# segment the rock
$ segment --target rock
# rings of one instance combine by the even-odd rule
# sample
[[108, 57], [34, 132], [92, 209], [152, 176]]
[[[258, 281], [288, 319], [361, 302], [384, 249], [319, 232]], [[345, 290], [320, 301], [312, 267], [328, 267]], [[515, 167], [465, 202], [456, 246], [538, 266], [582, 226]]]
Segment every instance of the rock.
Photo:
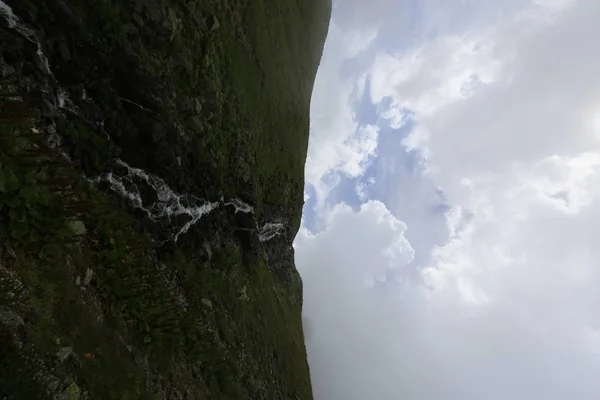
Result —
[[71, 61], [72, 57], [71, 53], [65, 40], [61, 40], [58, 44], [59, 51], [62, 59], [67, 62]]
[[56, 353], [56, 357], [58, 358], [61, 363], [63, 362], [73, 354], [73, 351], [71, 347], [63, 347]]
[[16, 313], [9, 308], [4, 306], [0, 308], [0, 324], [11, 327], [16, 327], [24, 325], [24, 320]]
[[134, 183], [137, 188], [139, 194], [143, 204], [147, 206], [154, 204], [159, 200], [158, 193], [156, 189], [146, 182], [140, 179], [134, 179]]
[[112, 165], [111, 164], [112, 169], [112, 173], [113, 173], [119, 176], [125, 176], [129, 175], [129, 171], [128, 167], [122, 164], [116, 163]]
[[100, 121], [104, 120], [104, 114], [101, 108], [95, 104], [91, 102], [83, 102], [80, 107], [83, 113], [88, 120], [93, 121]]
[[77, 286], [80, 286], [81, 284], [81, 277], [79, 276], [77, 276], [75, 282]]
[[196, 3], [192, 2], [191, 3], [187, 3], [189, 4], [189, 8], [190, 14], [200, 29], [203, 30], [206, 28], [206, 22], [204, 18], [203, 17], [203, 13], [199, 11], [196, 11], [197, 9]]
[[179, 167], [181, 167], [182, 163], [181, 156], [177, 156], [176, 158], [176, 162]]
[[16, 73], [16, 69], [11, 65], [7, 65], [5, 64], [0, 67], [0, 73], [2, 77], [5, 77], [10, 76]]
[[170, 40], [172, 41], [175, 35], [180, 29], [181, 24], [181, 20], [177, 17], [177, 13], [171, 8], [168, 8], [168, 18], [166, 19], [169, 23], [167, 28], [171, 30], [171, 35]]
[[[144, 21], [142, 17], [139, 14], [135, 13], [134, 12], [133, 18], [134, 22], [140, 27], [143, 27], [144, 25]], [[135, 3], [138, 4], [142, 4], [140, 3]]]
[[239, 157], [237, 160], [237, 169], [242, 178], [242, 180], [246, 183], [247, 183], [251, 182], [252, 174], [252, 173], [251, 169], [249, 165], [243, 157]]
[[212, 309], [213, 305], [211, 301], [210, 300], [206, 298], [202, 298], [201, 301], [203, 305], [210, 309]]
[[57, 400], [80, 400], [81, 394], [81, 390], [76, 383], [73, 382], [61, 393], [55, 397], [56, 399]]
[[49, 135], [53, 135], [57, 133], [55, 125], [49, 125], [46, 129], [46, 131]]
[[89, 268], [86, 271], [83, 283], [85, 287], [86, 286], [89, 285], [93, 276], [93, 270]]
[[75, 28], [83, 28], [83, 24], [76, 16], [71, 9], [65, 2], [61, 1], [56, 1], [56, 0], [52, 2], [54, 6], [56, 6], [60, 9], [61, 13], [59, 14], [61, 18], [60, 20], [62, 25], [69, 25]]
[[123, 25], [123, 31], [126, 36], [129, 35], [136, 35], [138, 31], [137, 30], [136, 26], [132, 23], [127, 23]]
[[56, 377], [51, 375], [46, 379], [46, 384], [49, 393], [56, 393], [59, 389], [60, 384], [60, 380]]
[[155, 23], [161, 23], [165, 17], [161, 10], [160, 6], [156, 5], [154, 5], [148, 7], [146, 12], [149, 19]]
[[42, 115], [47, 118], [57, 118], [60, 114], [57, 108], [49, 101], [45, 99], [43, 99], [41, 103], [41, 107]]
[[78, 220], [71, 220], [69, 221], [68, 222], [68, 226], [74, 234], [80, 236], [80, 235], [84, 235], [87, 231], [85, 225], [82, 221]]
[[194, 106], [196, 113], [198, 113], [199, 114], [202, 110], [202, 106], [201, 102], [197, 97], [194, 101]]
[[220, 23], [216, 17], [213, 17], [213, 23], [211, 29], [211, 31], [215, 31], [216, 30], [220, 27]]
[[29, 324], [37, 324], [37, 323], [40, 319], [42, 315], [42, 311], [41, 308], [37, 307], [30, 307], [26, 312], [24, 318], [25, 316], [25, 322]]
[[245, 285], [244, 284], [240, 291], [240, 299], [244, 301], [249, 301], [250, 299], [247, 293], [247, 286]]
[[198, 133], [202, 133], [204, 129], [203, 126], [202, 120], [200, 116], [194, 116], [189, 118], [187, 122], [187, 126], [195, 132]]
[[193, 100], [191, 97], [184, 95], [178, 95], [177, 98], [179, 102], [180, 106], [187, 110], [192, 110], [194, 106]]
[[166, 131], [163, 125], [157, 122], [156, 122], [153, 127], [152, 132], [152, 140], [155, 142], [159, 142], [165, 135]]
[[210, 244], [208, 242], [204, 242], [203, 246], [205, 250], [208, 257], [208, 260], [209, 262], [212, 258], [212, 252]]

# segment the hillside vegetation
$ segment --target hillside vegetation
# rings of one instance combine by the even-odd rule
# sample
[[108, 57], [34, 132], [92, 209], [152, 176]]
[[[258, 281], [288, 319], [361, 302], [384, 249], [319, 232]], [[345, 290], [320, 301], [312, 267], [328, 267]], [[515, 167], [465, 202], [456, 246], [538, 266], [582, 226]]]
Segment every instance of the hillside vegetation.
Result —
[[328, 26], [332, 6], [329, 0], [94, 0], [1, 0], [0, 15], [0, 399], [312, 399], [301, 321], [302, 289], [291, 244], [300, 224], [309, 123], [309, 101]]

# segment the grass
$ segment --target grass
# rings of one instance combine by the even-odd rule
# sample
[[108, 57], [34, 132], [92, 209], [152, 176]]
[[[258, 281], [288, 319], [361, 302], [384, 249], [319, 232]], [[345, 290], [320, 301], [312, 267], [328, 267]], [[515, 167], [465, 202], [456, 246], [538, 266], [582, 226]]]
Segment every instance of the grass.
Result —
[[[15, 32], [0, 32], [3, 59], [21, 67], [0, 83], [1, 92], [32, 91], [24, 103], [0, 98], [0, 380], [0, 398], [51, 398], [56, 395], [85, 393], [91, 399], [151, 399], [179, 397], [201, 399], [312, 399], [301, 321], [301, 284], [293, 263], [291, 240], [299, 227], [303, 195], [303, 168], [308, 140], [310, 95], [325, 36], [331, 5], [325, 1], [226, 0], [216, 1], [67, 0], [62, 8], [51, 2], [6, 1], [31, 25], [45, 32], [45, 50], [57, 80], [83, 112], [79, 115], [41, 115], [44, 79], [33, 67], [36, 49], [16, 39]], [[288, 236], [266, 244], [240, 234], [238, 217], [222, 210], [206, 216], [177, 243], [158, 244], [146, 223], [119, 198], [85, 178], [107, 170], [107, 162], [115, 156], [164, 178], [174, 190], [209, 200], [239, 197], [255, 205], [257, 224], [277, 218], [289, 224]], [[50, 126], [56, 128], [72, 161], [66, 161], [43, 140]], [[74, 220], [86, 229], [73, 229]]]

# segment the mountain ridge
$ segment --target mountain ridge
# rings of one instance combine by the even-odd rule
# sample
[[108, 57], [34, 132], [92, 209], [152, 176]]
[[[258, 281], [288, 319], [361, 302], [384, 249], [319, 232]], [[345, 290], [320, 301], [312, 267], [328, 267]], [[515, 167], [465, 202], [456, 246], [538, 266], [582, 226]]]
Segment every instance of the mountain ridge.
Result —
[[3, 248], [0, 253], [0, 394], [7, 398], [200, 398], [312, 398], [300, 317], [302, 298], [300, 277], [295, 269], [291, 243], [299, 227], [303, 200], [303, 168], [307, 150], [309, 102], [332, 8], [327, 1], [295, 2], [283, 5], [271, 0], [206, 2], [81, 0], [39, 2], [1, 1], [0, 118], [0, 231]]

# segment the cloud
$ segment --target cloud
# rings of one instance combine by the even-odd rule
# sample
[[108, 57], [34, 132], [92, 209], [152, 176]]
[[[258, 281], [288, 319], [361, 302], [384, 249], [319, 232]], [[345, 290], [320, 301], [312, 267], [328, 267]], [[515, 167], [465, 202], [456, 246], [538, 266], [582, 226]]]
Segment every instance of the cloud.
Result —
[[404, 0], [371, 0], [366, 8], [364, 0], [334, 0], [334, 6], [333, 13], [336, 24], [344, 31], [369, 31], [378, 30], [381, 26], [398, 19], [401, 14], [389, 12], [407, 8], [405, 7], [411, 2]]
[[[488, 34], [482, 35], [468, 31], [459, 38], [455, 36], [420, 46], [415, 52], [421, 54], [419, 64], [413, 68], [414, 52], [405, 56], [394, 58], [393, 65], [398, 68], [415, 69], [405, 80], [395, 72], [388, 74], [389, 66], [374, 64], [374, 81], [372, 93], [375, 101], [385, 95], [392, 96], [396, 107], [402, 105], [411, 109], [419, 126], [407, 143], [421, 149], [431, 158], [430, 170], [436, 174], [436, 180], [447, 192], [451, 192], [461, 176], [483, 169], [490, 172], [502, 170], [509, 161], [534, 161], [558, 151], [564, 154], [573, 154], [598, 146], [598, 131], [593, 122], [598, 114], [600, 82], [593, 78], [600, 65], [600, 53], [590, 51], [590, 39], [596, 32], [594, 19], [599, 13], [600, 4], [593, 2], [581, 2], [557, 14], [558, 2], [550, 2], [550, 6], [537, 4], [536, 12], [529, 8], [514, 15], [501, 25], [488, 28]], [[378, 85], [376, 81], [396, 83], [391, 85]]]
[[[405, 225], [390, 214], [381, 202], [368, 202], [356, 213], [344, 206], [337, 206], [328, 220], [328, 229], [314, 236], [304, 229], [296, 240], [297, 264], [305, 283], [305, 317], [312, 329], [307, 344], [316, 399], [388, 399], [405, 398], [417, 400], [454, 399], [596, 399], [600, 394], [596, 373], [600, 365], [600, 272], [596, 265], [600, 252], [594, 244], [600, 232], [600, 158], [595, 154], [583, 154], [575, 158], [549, 157], [525, 174], [515, 169], [516, 176], [500, 177], [492, 181], [464, 182], [473, 196], [467, 204], [469, 211], [454, 208], [447, 216], [451, 239], [434, 252], [430, 265], [422, 269], [419, 279], [411, 279], [413, 251], [405, 236]], [[404, 271], [396, 281], [385, 281], [389, 270]], [[574, 199], [568, 205], [562, 198]]]
[[[313, 187], [315, 193], [316, 209], [322, 209], [328, 194], [337, 184], [341, 176], [354, 177], [362, 175], [370, 160], [375, 154], [379, 127], [372, 125], [363, 125], [356, 119], [352, 104], [361, 96], [364, 89], [364, 79], [349, 79], [342, 76], [342, 68], [345, 62], [351, 59], [371, 43], [373, 37], [373, 32], [354, 31], [347, 33], [340, 31], [334, 20], [330, 28], [323, 59], [316, 78], [315, 93], [321, 94], [313, 97], [311, 104], [311, 130], [306, 168], [306, 182]], [[354, 74], [361, 73], [354, 70]]]
[[[600, 234], [600, 85], [600, 51], [596, 51], [595, 40], [600, 34], [600, 3], [591, 1], [425, 1], [419, 2], [422, 16], [414, 45], [391, 52], [382, 47], [370, 67], [372, 100], [380, 105], [380, 118], [389, 118], [393, 127], [411, 130], [402, 142], [405, 150], [419, 154], [416, 179], [408, 180], [400, 162], [394, 163], [395, 146], [386, 145], [380, 126], [375, 151], [371, 141], [355, 139], [356, 130], [343, 138], [349, 148], [362, 148], [384, 171], [376, 176], [374, 185], [387, 188], [386, 204], [370, 200], [356, 212], [341, 204], [321, 214], [325, 229], [316, 234], [303, 229], [296, 239], [297, 263], [305, 284], [305, 315], [308, 353], [316, 399], [408, 399], [413, 400], [600, 399], [600, 266], [600, 247], [595, 243]], [[443, 191], [445, 227], [408, 214], [429, 202], [438, 189]], [[363, 169], [352, 153], [337, 152], [339, 170], [358, 177]], [[349, 87], [364, 79], [363, 71], [346, 80]], [[369, 2], [353, 2], [355, 8], [366, 9]], [[428, 234], [447, 237], [428, 243]], [[385, 24], [389, 16], [368, 19]], [[379, 35], [369, 46], [381, 46]], [[371, 185], [361, 185], [359, 191], [372, 190]], [[433, 249], [424, 257], [414, 252]], [[401, 175], [406, 182], [393, 182]]]
[[[370, 398], [370, 385], [376, 385], [379, 378], [375, 376], [366, 376], [370, 367], [376, 375], [381, 372], [380, 357], [389, 358], [379, 339], [394, 332], [384, 329], [380, 321], [372, 325], [364, 318], [376, 314], [381, 318], [375, 297], [370, 296], [376, 282], [384, 281], [387, 271], [404, 268], [412, 259], [413, 251], [403, 235], [406, 225], [392, 216], [381, 202], [368, 202], [363, 205], [358, 213], [354, 213], [348, 206], [339, 205], [334, 208], [328, 218], [329, 229], [315, 235], [303, 229], [295, 240], [296, 263], [304, 281], [304, 295], [305, 325], [309, 326], [307, 342], [314, 392], [317, 399], [337, 399]], [[364, 377], [363, 381], [355, 381]]]
[[551, 156], [526, 169], [514, 168], [511, 172], [493, 178], [462, 182], [471, 197], [465, 202], [471, 218], [465, 223], [459, 209], [449, 214], [448, 222], [453, 235], [449, 242], [435, 251], [431, 265], [422, 271], [423, 284], [431, 290], [426, 294], [428, 307], [438, 312], [429, 318], [436, 322], [437, 330], [445, 339], [434, 339], [431, 344], [444, 351], [438, 358], [448, 363], [460, 360], [462, 367], [456, 371], [463, 380], [474, 379], [477, 390], [489, 390], [495, 393], [461, 398], [496, 398], [593, 399], [600, 395], [600, 386], [594, 376], [600, 364], [598, 341], [600, 318], [597, 312], [600, 301], [600, 271], [595, 262], [600, 256], [593, 238], [600, 234], [600, 157], [593, 153], [584, 153], [574, 157]]

